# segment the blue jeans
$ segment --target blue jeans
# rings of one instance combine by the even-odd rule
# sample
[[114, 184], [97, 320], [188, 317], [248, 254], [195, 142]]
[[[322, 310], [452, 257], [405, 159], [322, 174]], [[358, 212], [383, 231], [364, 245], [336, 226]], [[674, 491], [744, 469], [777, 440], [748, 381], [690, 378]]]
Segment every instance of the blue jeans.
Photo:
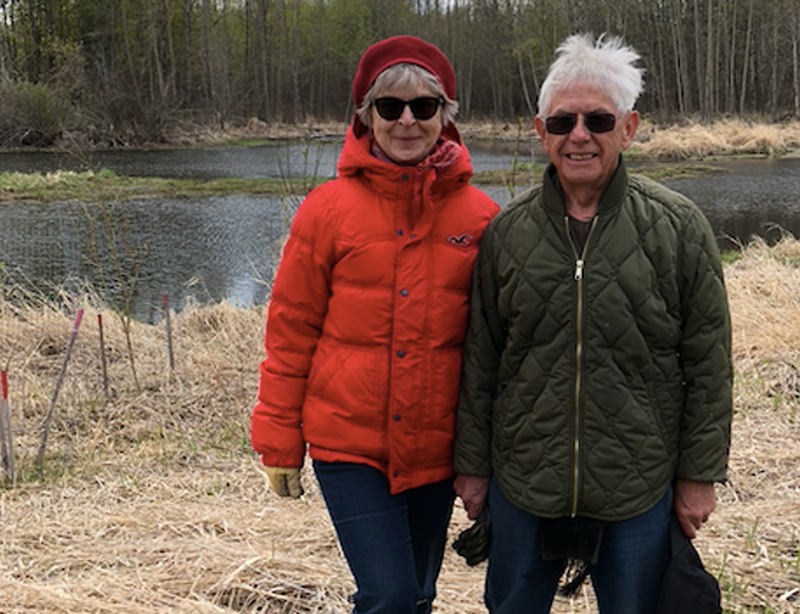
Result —
[[313, 466], [343, 551], [356, 583], [354, 614], [430, 614], [436, 592], [435, 585], [441, 567], [454, 498], [451, 479], [390, 495], [388, 481], [382, 473], [368, 465], [349, 463], [328, 463], [315, 461]]
[[[650, 509], [630, 519], [606, 523], [597, 562], [590, 571], [600, 614], [653, 614], [663, 573], [669, 558], [669, 530], [672, 511], [672, 488]], [[550, 610], [564, 566], [564, 561], [545, 561], [540, 557], [537, 533], [540, 519], [510, 504], [492, 478], [488, 495], [492, 534], [486, 584], [486, 605], [491, 614], [547, 614]]]

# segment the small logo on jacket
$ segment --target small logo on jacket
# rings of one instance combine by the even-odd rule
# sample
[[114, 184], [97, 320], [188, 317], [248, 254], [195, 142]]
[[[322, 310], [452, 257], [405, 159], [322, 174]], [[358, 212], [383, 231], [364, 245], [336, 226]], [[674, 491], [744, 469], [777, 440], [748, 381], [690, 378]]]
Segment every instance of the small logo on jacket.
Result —
[[448, 237], [447, 241], [457, 246], [469, 246], [470, 242], [473, 238], [473, 236], [468, 234], [463, 234], [459, 236], [452, 236]]

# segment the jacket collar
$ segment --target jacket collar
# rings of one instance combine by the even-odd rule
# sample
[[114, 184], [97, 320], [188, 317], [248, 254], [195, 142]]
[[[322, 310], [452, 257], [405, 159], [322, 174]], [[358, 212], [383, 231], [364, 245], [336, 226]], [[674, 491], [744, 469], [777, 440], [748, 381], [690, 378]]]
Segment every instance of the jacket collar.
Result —
[[363, 175], [374, 184], [376, 189], [397, 193], [399, 185], [411, 185], [423, 175], [427, 176], [432, 173], [433, 182], [432, 191], [452, 190], [460, 183], [467, 184], [474, 173], [468, 151], [456, 130], [452, 139], [449, 133], [442, 132], [443, 143], [449, 143], [447, 149], [456, 146], [457, 150], [450, 165], [430, 164], [438, 159], [436, 153], [414, 166], [403, 166], [377, 158], [372, 152], [372, 143], [368, 135], [357, 137], [351, 125], [347, 132], [338, 164], [338, 173], [340, 177]]

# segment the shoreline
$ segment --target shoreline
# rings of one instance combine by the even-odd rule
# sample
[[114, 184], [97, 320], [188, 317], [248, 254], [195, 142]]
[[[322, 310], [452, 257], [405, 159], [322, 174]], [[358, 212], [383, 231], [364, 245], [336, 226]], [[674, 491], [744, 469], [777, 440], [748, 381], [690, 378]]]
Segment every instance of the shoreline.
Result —
[[[646, 163], [637, 171], [659, 181], [718, 172], [709, 162], [740, 159], [800, 158], [800, 121], [795, 120], [778, 124], [759, 123], [742, 120], [725, 120], [706, 125], [693, 122], [660, 128], [643, 119], [633, 146], [624, 154], [631, 162]], [[104, 169], [80, 172], [60, 171], [52, 173], [0, 173], [0, 203], [69, 200], [95, 201], [110, 198], [116, 201], [147, 197], [198, 197], [234, 194], [259, 194], [286, 197], [302, 196], [328, 177], [307, 177], [300, 179], [167, 179], [155, 177], [124, 177]], [[242, 126], [197, 126], [174, 132], [162, 142], [151, 146], [80, 149], [80, 138], [67, 134], [58, 147], [50, 149], [26, 149], [0, 150], [0, 154], [55, 153], [82, 155], [103, 151], [156, 151], [223, 147], [242, 148], [297, 141], [339, 141], [344, 137], [346, 125], [336, 122], [311, 122], [304, 124], [267, 124], [253, 119]], [[531, 122], [487, 122], [466, 123], [458, 126], [464, 142], [498, 143], [505, 147], [528, 147], [539, 140]], [[525, 162], [507, 169], [476, 173], [472, 181], [475, 185], [520, 186], [534, 184], [542, 172], [542, 167]]]
[[[781, 155], [785, 152], [800, 151], [800, 119], [772, 122], [757, 118], [726, 118], [709, 122], [702, 122], [692, 117], [678, 123], [660, 125], [642, 117], [631, 152], [649, 157], [674, 159], [699, 158], [716, 155], [755, 154]], [[139, 151], [222, 146], [247, 146], [297, 140], [338, 140], [344, 138], [348, 125], [343, 122], [314, 120], [293, 124], [276, 122], [269, 123], [253, 118], [244, 123], [236, 122], [217, 124], [186, 124], [167, 129], [158, 141], [132, 145], [119, 141], [110, 142], [105, 145], [90, 143], [85, 135], [78, 132], [65, 131], [52, 148], [0, 148], [0, 153], [25, 152], [89, 152], [123, 150]], [[515, 121], [495, 120], [455, 121], [463, 140], [511, 143], [522, 140], [538, 140], [532, 118], [520, 118]]]

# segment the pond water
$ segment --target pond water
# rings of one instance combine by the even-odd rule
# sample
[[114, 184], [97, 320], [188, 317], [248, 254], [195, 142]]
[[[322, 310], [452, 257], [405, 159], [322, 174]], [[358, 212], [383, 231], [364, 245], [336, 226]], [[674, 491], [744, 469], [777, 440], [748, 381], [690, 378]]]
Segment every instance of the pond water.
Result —
[[[157, 199], [132, 201], [119, 205], [67, 203], [0, 204], [0, 266], [12, 280], [40, 288], [70, 287], [86, 279], [108, 295], [134, 294], [134, 315], [149, 322], [161, 318], [162, 295], [169, 294], [171, 305], [179, 309], [188, 301], [228, 301], [245, 306], [266, 301], [282, 245], [297, 204], [296, 200], [257, 196], [229, 196], [186, 200]], [[248, 177], [334, 176], [340, 144], [315, 143], [242, 148], [216, 148], [170, 151], [95, 153], [90, 161], [55, 153], [0, 153], [0, 172], [21, 171], [83, 170], [87, 166], [110, 169], [121, 175], [199, 178]], [[729, 161], [717, 164], [727, 172], [667, 182], [668, 186], [691, 197], [707, 215], [723, 249], [729, 249], [757, 234], [773, 241], [783, 230], [800, 237], [800, 159]], [[521, 145], [469, 143], [474, 165], [477, 171], [510, 168], [514, 160], [545, 162], [528, 142]], [[512, 197], [507, 188], [485, 188], [501, 206]]]

